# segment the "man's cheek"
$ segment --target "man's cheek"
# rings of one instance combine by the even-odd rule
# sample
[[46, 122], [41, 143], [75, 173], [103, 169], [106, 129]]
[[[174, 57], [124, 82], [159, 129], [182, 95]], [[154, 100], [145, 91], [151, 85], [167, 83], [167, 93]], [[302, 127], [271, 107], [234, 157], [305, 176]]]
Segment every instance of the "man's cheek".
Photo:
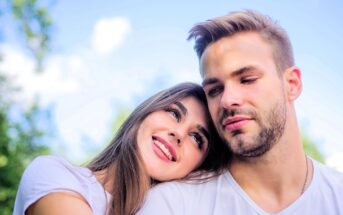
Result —
[[219, 110], [218, 109], [213, 107], [209, 107], [211, 116], [213, 121], [216, 123], [218, 120], [219, 114]]

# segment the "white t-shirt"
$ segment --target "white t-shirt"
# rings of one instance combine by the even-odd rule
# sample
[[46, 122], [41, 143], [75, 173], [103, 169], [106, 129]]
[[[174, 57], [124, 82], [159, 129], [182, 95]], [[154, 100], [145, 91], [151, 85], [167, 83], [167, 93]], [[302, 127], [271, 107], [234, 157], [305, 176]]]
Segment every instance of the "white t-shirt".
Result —
[[[172, 214], [177, 215], [188, 214], [207, 215], [226, 215], [230, 214], [235, 215], [264, 215], [271, 214], [262, 210], [245, 192], [237, 183], [228, 171], [220, 176], [202, 184], [194, 184], [182, 182], [171, 182], [159, 184], [150, 191], [147, 199], [143, 207], [138, 214], [143, 215], [154, 215], [160, 214], [167, 215]], [[282, 215], [334, 215], [343, 214], [343, 173], [336, 172], [313, 160], [314, 166], [314, 173], [312, 182], [304, 193], [294, 202], [286, 208], [275, 214]]]
[[89, 204], [94, 214], [98, 215], [107, 213], [106, 212], [107, 203], [111, 200], [111, 195], [105, 191], [103, 187], [89, 169], [82, 167], [72, 165], [65, 160], [61, 158], [53, 156], [39, 156], [25, 170], [19, 186], [14, 207], [13, 215], [24, 215], [25, 211], [28, 207], [47, 194], [55, 192], [74, 192], [80, 194]]

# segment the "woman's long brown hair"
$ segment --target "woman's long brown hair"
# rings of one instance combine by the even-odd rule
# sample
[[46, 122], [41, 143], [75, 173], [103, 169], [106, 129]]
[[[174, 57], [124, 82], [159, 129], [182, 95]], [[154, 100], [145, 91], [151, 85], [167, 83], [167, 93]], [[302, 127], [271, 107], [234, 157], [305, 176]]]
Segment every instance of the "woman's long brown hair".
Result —
[[87, 167], [94, 172], [104, 172], [105, 177], [103, 184], [113, 181], [112, 185], [113, 189], [110, 193], [112, 194], [112, 199], [108, 209], [108, 214], [123, 215], [131, 215], [136, 213], [139, 209], [144, 200], [146, 192], [150, 189], [152, 185], [159, 182], [152, 179], [146, 174], [144, 166], [138, 151], [137, 142], [137, 134], [139, 127], [142, 122], [149, 114], [158, 110], [162, 110], [180, 100], [187, 97], [195, 97], [205, 108], [206, 112], [206, 116], [210, 134], [208, 152], [204, 162], [197, 170], [197, 172], [207, 171], [218, 174], [227, 165], [230, 155], [228, 148], [220, 140], [212, 122], [207, 106], [206, 97], [202, 89], [199, 85], [191, 83], [182, 83], [158, 93], [148, 99], [141, 104], [134, 110], [123, 124], [114, 138], [107, 148], [94, 159]]

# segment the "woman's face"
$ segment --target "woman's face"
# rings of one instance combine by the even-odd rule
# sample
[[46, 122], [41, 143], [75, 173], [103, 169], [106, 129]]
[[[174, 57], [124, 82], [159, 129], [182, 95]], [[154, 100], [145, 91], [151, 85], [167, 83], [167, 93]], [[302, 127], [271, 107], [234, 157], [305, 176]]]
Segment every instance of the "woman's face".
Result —
[[163, 110], [156, 111], [147, 116], [143, 121], [138, 130], [137, 139], [138, 148], [149, 176], [160, 181], [164, 181], [182, 178], [198, 167], [202, 162], [206, 155], [208, 144], [208, 126], [206, 123], [205, 111], [203, 105], [196, 99], [192, 97], [187, 97], [174, 104], [171, 105]]

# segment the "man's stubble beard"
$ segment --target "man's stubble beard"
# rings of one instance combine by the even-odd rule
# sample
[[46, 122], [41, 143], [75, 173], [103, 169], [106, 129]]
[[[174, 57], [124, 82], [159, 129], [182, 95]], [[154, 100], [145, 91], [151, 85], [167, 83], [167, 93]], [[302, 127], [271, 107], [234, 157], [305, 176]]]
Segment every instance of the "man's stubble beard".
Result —
[[254, 119], [257, 124], [259, 125], [260, 129], [259, 133], [257, 135], [250, 137], [246, 137], [246, 134], [240, 129], [235, 130], [231, 132], [231, 137], [236, 145], [230, 144], [230, 140], [227, 139], [223, 133], [227, 131], [221, 127], [221, 128], [219, 133], [223, 140], [229, 147], [233, 154], [235, 156], [240, 159], [255, 158], [260, 157], [270, 150], [280, 139], [284, 132], [286, 122], [286, 118], [287, 112], [285, 98], [283, 98], [276, 103], [271, 110], [262, 115], [257, 114], [256, 111], [246, 111], [238, 109], [225, 110], [217, 125], [218, 126], [222, 126], [221, 122], [222, 122], [224, 118], [238, 114], [246, 114]]

